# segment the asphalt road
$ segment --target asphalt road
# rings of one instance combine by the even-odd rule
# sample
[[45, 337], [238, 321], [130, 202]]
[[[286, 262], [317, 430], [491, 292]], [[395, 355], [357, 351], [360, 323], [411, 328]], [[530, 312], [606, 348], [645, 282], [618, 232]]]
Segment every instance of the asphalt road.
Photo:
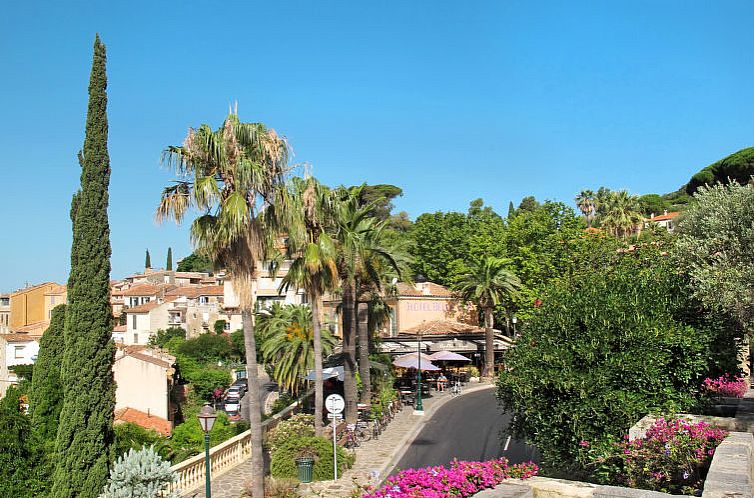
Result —
[[401, 469], [450, 464], [453, 459], [466, 460], [487, 460], [505, 456], [512, 464], [531, 460], [537, 462], [536, 449], [520, 441], [501, 437], [502, 431], [509, 423], [511, 415], [504, 415], [494, 395], [494, 389], [484, 389], [448, 401], [429, 419], [417, 437], [409, 447], [393, 471], [395, 474]]

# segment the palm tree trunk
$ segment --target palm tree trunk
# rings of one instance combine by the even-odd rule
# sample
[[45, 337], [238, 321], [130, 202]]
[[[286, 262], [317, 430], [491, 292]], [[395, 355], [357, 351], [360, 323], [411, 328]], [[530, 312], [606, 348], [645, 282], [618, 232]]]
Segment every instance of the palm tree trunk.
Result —
[[265, 471], [264, 467], [263, 442], [261, 419], [260, 389], [257, 366], [257, 355], [252, 314], [250, 309], [244, 309], [242, 313], [242, 318], [246, 356], [248, 384], [247, 402], [249, 411], [252, 453], [252, 467], [251, 476], [252, 498], [264, 498], [264, 479]]
[[357, 388], [355, 376], [356, 370], [356, 362], [355, 335], [353, 314], [354, 289], [352, 283], [346, 282], [343, 286], [343, 300], [342, 304], [343, 318], [343, 355], [345, 380], [344, 378], [345, 418], [347, 423], [355, 423], [357, 420]]
[[492, 378], [494, 374], [494, 339], [492, 317], [492, 309], [488, 307], [484, 309], [485, 331], [485, 363], [482, 376], [486, 378]]
[[320, 303], [319, 304], [320, 296], [314, 294], [310, 296], [312, 315], [313, 344], [314, 358], [315, 384], [315, 402], [314, 412], [315, 436], [321, 436], [323, 432], [323, 411], [324, 401], [323, 378], [323, 358], [321, 338], [321, 326], [319, 313]]
[[371, 382], [370, 371], [369, 348], [369, 331], [368, 327], [360, 326], [359, 319], [359, 300], [357, 294], [354, 305], [354, 316], [355, 328], [357, 332], [359, 340], [359, 371], [362, 383], [361, 402], [367, 405], [371, 403]]

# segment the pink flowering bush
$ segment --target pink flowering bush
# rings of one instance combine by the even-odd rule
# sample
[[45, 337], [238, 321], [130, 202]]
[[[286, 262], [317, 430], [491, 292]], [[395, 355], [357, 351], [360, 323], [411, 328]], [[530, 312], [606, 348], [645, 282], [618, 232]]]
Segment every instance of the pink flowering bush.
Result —
[[643, 438], [631, 440], [626, 435], [622, 442], [591, 445], [583, 440], [580, 445], [587, 458], [594, 467], [593, 477], [600, 483], [652, 490], [670, 493], [695, 494], [701, 489], [716, 448], [729, 433], [724, 430], [715, 428], [704, 422], [693, 423], [685, 420], [667, 420], [661, 417], [648, 430]]
[[702, 384], [702, 389], [710, 394], [721, 396], [726, 396], [739, 398], [743, 398], [749, 387], [748, 382], [744, 379], [738, 376], [731, 377], [727, 374], [726, 374], [716, 379], [705, 378]]
[[514, 478], [524, 479], [536, 475], [538, 471], [537, 465], [531, 462], [509, 466], [506, 458], [481, 462], [454, 461], [449, 468], [441, 466], [404, 470], [397, 475], [388, 478], [385, 485], [362, 496], [362, 498], [444, 498], [469, 497], [485, 489], [494, 487], [507, 479]]

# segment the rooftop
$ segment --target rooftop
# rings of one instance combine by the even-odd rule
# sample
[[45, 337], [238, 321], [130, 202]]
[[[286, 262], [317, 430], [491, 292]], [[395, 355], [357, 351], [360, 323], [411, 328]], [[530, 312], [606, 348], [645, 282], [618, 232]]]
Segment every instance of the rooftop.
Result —
[[485, 329], [481, 327], [467, 324], [451, 320], [442, 319], [424, 322], [418, 325], [405, 330], [400, 331], [400, 334], [405, 334], [416, 335], [420, 334], [425, 335], [443, 335], [466, 334], [484, 334]]
[[411, 284], [401, 282], [396, 285], [399, 296], [412, 297], [432, 296], [439, 297], [452, 297], [452, 292], [444, 286], [431, 282], [426, 282]]
[[172, 431], [172, 426], [171, 422], [163, 418], [128, 407], [115, 410], [115, 424], [122, 423], [133, 423], [147, 429], [153, 430], [163, 435], [169, 436]]

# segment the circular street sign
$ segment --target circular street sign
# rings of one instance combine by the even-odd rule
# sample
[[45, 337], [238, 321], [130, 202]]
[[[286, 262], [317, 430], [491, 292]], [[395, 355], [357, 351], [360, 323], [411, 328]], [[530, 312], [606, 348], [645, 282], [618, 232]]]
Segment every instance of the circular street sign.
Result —
[[325, 406], [328, 412], [336, 414], [339, 414], [343, 412], [345, 406], [345, 402], [343, 397], [337, 394], [332, 394], [327, 397], [325, 401]]

